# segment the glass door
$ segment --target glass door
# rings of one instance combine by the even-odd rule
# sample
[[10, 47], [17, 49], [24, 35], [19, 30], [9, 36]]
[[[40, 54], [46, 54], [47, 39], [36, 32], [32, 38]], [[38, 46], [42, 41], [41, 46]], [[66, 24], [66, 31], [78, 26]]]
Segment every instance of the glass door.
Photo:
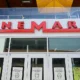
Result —
[[16, 53], [11, 53], [9, 57], [8, 71], [8, 75], [7, 80], [48, 80], [47, 77], [48, 76], [47, 72], [48, 74], [47, 69], [48, 71], [47, 62], [47, 55], [43, 53], [33, 53], [25, 54], [27, 53], [24, 54], [20, 53], [22, 54]]
[[51, 80], [68, 80], [68, 64], [67, 55], [66, 54], [58, 53], [50, 53], [49, 62], [49, 72], [48, 70], [49, 74], [50, 77], [48, 78]]
[[7, 55], [2, 53], [2, 55], [0, 52], [0, 80], [6, 80], [7, 78], [6, 79], [7, 75], [7, 59], [8, 61]]
[[25, 54], [21, 54], [23, 53], [19, 54], [13, 53], [15, 54], [11, 54], [9, 57], [9, 62], [8, 66], [9, 64], [8, 71], [8, 76], [7, 80], [27, 80], [27, 55]]
[[80, 53], [78, 52], [75, 52], [68, 54], [69, 58], [69, 63], [70, 69], [69, 67], [70, 71], [70, 79], [68, 80], [80, 80]]
[[31, 54], [29, 54], [28, 59], [28, 72], [29, 76], [28, 74], [28, 80], [47, 80], [47, 75], [48, 77], [47, 72], [47, 68], [48, 70], [47, 63], [47, 55], [46, 55], [43, 53], [38, 53], [40, 54], [36, 53], [38, 54], [34, 53], [36, 54], [33, 53]]

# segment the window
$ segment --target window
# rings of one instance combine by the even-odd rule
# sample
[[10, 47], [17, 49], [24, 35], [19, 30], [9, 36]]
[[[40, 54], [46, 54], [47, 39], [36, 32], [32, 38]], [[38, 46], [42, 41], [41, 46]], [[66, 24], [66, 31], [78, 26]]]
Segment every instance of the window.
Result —
[[52, 52], [75, 52], [80, 51], [80, 38], [49, 38], [49, 51]]
[[38, 51], [42, 52], [40, 51], [45, 52], [46, 50], [46, 45], [47, 47], [46, 43], [46, 39], [44, 38], [12, 38], [11, 40], [10, 51], [13, 52], [27, 52], [27, 48], [29, 52], [40, 52]]
[[[46, 38], [13, 38], [11, 39], [10, 48], [10, 52], [27, 52], [27, 48], [29, 52], [46, 52], [47, 50], [47, 42]], [[8, 37], [5, 42], [5, 44], [4, 51], [7, 52], [8, 51], [10, 39]]]

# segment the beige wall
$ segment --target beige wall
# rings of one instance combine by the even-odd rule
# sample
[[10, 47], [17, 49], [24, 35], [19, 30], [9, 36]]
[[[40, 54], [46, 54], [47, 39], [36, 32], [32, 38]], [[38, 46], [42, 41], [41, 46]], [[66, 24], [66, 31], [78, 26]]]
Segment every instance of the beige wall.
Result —
[[6, 38], [0, 38], [0, 52], [3, 52], [4, 50]]

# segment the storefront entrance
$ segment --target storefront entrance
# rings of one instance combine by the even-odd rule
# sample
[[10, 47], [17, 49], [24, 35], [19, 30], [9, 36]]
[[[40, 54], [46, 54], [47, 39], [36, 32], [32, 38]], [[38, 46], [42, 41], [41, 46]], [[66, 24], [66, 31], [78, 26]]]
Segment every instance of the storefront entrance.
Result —
[[[50, 52], [49, 63], [49, 70], [50, 74], [49, 72], [50, 80], [69, 80], [68, 69], [68, 58], [66, 53], [53, 53], [55, 54], [51, 53]], [[52, 74], [51, 75], [51, 73], [52, 73]]]
[[44, 53], [46, 52], [42, 53], [37, 52], [35, 53], [21, 53], [23, 52], [17, 53], [11, 53], [13, 52], [9, 53], [0, 54], [0, 80], [78, 80], [80, 75], [80, 56], [79, 52], [57, 52], [51, 53], [53, 52], [48, 53]]
[[22, 54], [24, 55], [20, 54], [11, 54], [9, 60], [8, 76], [8, 80], [47, 80], [47, 75], [46, 77], [47, 73], [47, 59], [46, 54], [41, 55], [43, 54], [37, 54], [33, 53], [29, 54], [31, 53], [27, 54]]
[[67, 54], [57, 53], [48, 53], [50, 54], [44, 53], [23, 53], [23, 56], [22, 53], [13, 53], [11, 54], [10, 54], [9, 58], [9, 62], [8, 66], [9, 64], [8, 73], [8, 78], [6, 79], [11, 80], [69, 80], [68, 69], [68, 59]]

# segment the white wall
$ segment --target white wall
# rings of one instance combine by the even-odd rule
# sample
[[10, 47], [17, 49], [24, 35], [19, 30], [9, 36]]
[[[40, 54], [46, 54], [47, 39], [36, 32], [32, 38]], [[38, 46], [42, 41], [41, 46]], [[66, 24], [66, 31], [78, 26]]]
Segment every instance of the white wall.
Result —
[[5, 44], [6, 38], [0, 38], [0, 53], [4, 51]]

